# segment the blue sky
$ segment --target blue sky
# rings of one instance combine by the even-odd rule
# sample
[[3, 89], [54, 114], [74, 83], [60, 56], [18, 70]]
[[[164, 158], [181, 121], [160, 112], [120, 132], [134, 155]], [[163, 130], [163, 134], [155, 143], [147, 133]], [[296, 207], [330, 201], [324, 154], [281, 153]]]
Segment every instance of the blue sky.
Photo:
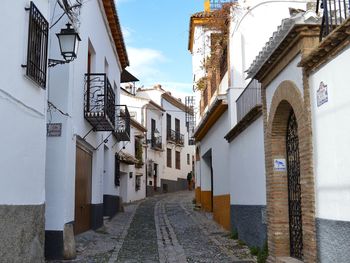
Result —
[[167, 90], [171, 91], [173, 95], [183, 97], [185, 93], [192, 93], [192, 72], [191, 55], [187, 49], [188, 43], [189, 17], [194, 13], [203, 10], [204, 0], [115, 0], [121, 25], [122, 27], [131, 66], [127, 69], [133, 74], [140, 79], [138, 86], [143, 85], [147, 87], [160, 83]]

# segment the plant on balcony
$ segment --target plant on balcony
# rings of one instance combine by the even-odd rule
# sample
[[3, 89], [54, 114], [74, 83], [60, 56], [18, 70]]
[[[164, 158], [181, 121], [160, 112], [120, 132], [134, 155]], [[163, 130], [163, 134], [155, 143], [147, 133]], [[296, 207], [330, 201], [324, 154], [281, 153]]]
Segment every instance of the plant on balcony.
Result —
[[199, 91], [200, 91], [204, 90], [207, 86], [207, 81], [208, 81], [206, 76], [202, 77], [196, 82], [196, 84], [195, 89]]
[[142, 167], [144, 163], [143, 162], [143, 149], [141, 140], [136, 140], [135, 143], [135, 157], [138, 161], [139, 162], [135, 164], [136, 168], [140, 168]]
[[207, 57], [203, 60], [203, 64], [202, 68], [208, 73], [210, 71], [214, 71], [217, 69], [219, 69], [225, 47], [227, 47], [229, 35], [229, 25], [230, 11], [232, 6], [236, 4], [233, 3], [227, 3], [223, 4], [221, 8], [213, 11], [211, 16], [206, 25], [207, 30], [211, 32], [211, 55]]

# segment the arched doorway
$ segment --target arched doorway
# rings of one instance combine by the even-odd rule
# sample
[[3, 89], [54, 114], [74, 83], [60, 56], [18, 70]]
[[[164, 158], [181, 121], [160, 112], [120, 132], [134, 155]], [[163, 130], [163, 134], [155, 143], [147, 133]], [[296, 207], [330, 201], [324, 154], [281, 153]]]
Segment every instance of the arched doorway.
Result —
[[298, 134], [298, 125], [296, 117], [292, 109], [287, 125], [286, 146], [287, 163], [288, 193], [289, 221], [290, 245], [290, 255], [295, 258], [302, 259], [303, 257], [303, 240], [302, 221], [301, 196], [300, 173], [299, 141]]
[[[265, 135], [265, 154], [267, 171], [266, 178], [267, 193], [269, 262], [278, 262], [290, 257], [307, 262], [317, 262], [316, 248], [315, 205], [313, 166], [313, 160], [311, 124], [306, 106], [302, 94], [293, 81], [283, 81], [276, 89], [269, 104], [267, 103], [266, 93], [262, 94], [266, 104], [265, 115], [266, 126]], [[284, 162], [283, 168], [278, 167], [278, 160]]]

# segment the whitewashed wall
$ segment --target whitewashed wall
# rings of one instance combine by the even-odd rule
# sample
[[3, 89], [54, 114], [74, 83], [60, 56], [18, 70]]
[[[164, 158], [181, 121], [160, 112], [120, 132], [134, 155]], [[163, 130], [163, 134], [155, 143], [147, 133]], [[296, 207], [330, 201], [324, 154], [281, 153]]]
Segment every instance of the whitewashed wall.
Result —
[[[1, 29], [8, 31], [2, 31], [0, 55], [1, 56], [0, 71], [2, 72], [0, 80], [0, 119], [1, 123], [0, 138], [1, 149], [0, 154], [0, 204], [11, 205], [37, 205], [45, 203], [45, 166], [46, 130], [47, 90], [42, 89], [25, 75], [25, 69], [20, 66], [26, 62], [28, 39], [28, 30], [29, 12], [23, 8], [29, 7], [30, 1], [24, 0], [16, 1], [2, 1], [2, 14], [0, 18]], [[47, 20], [49, 20], [49, 0], [35, 0], [35, 4]]]
[[[325, 219], [336, 220], [350, 221], [350, 211], [349, 207], [350, 199], [350, 179], [349, 175], [350, 165], [350, 156], [348, 152], [350, 141], [350, 125], [349, 121], [350, 111], [350, 103], [349, 105], [350, 92], [349, 88], [350, 76], [348, 73], [348, 68], [350, 57], [350, 48], [347, 49], [310, 76], [310, 85], [312, 116], [314, 164], [315, 187], [316, 197], [316, 217]], [[328, 102], [318, 107], [317, 104], [317, 91], [322, 80], [327, 85], [328, 91]]]
[[200, 165], [201, 179], [201, 184], [202, 190], [210, 190], [210, 168], [207, 164], [202, 157], [206, 153], [211, 149], [212, 155], [212, 161], [214, 180], [214, 195], [222, 195], [230, 193], [229, 182], [229, 149], [229, 145], [224, 137], [227, 133], [229, 129], [228, 116], [227, 110], [217, 121], [215, 125], [210, 129], [206, 136], [202, 139], [200, 144], [201, 160]]
[[236, 123], [236, 100], [251, 80], [246, 78], [247, 76], [245, 72], [250, 66], [265, 44], [281, 24], [282, 20], [290, 17], [289, 11], [289, 7], [298, 8], [305, 10], [307, 5], [301, 1], [276, 1], [256, 0], [240, 1], [239, 2], [241, 7], [233, 11], [230, 28], [230, 37], [229, 41], [230, 47], [230, 65], [231, 83], [229, 83], [229, 95], [228, 100], [230, 111], [230, 120], [232, 128]]
[[283, 69], [273, 81], [267, 86], [266, 91], [266, 100], [267, 114], [269, 114], [273, 96], [275, 92], [279, 86], [283, 81], [288, 80], [293, 81], [296, 86], [300, 92], [301, 96], [303, 96], [303, 89], [302, 74], [302, 70], [301, 68], [297, 66], [301, 59], [301, 55], [297, 55], [288, 65], [285, 69]]
[[[84, 75], [87, 70], [87, 61], [88, 47], [90, 42], [96, 54], [92, 62], [92, 72], [99, 73], [105, 73], [105, 59], [108, 63], [108, 77], [112, 86], [116, 85], [116, 103], [119, 104], [119, 88], [121, 67], [117, 55], [114, 44], [109, 31], [103, 9], [99, 1], [88, 1], [83, 3], [81, 11], [79, 32], [81, 39], [77, 58], [74, 62], [67, 65], [59, 65], [49, 70], [49, 100], [64, 112], [68, 113], [70, 117], [63, 116], [56, 111], [52, 111], [48, 116], [48, 122], [57, 122], [62, 123], [62, 136], [58, 138], [48, 138], [47, 145], [46, 184], [47, 195], [46, 214], [46, 230], [62, 230], [65, 223], [74, 221], [75, 175], [75, 153], [76, 141], [78, 137], [84, 137], [92, 127], [84, 118]], [[103, 201], [105, 173], [104, 175], [105, 153], [103, 144], [99, 149], [93, 151], [92, 184], [92, 204], [99, 204]], [[110, 132], [91, 132], [86, 138], [86, 143], [95, 148], [108, 136]], [[50, 58], [61, 59], [56, 35], [52, 34], [50, 41]], [[108, 154], [113, 156], [120, 146], [116, 142], [112, 135], [107, 144]], [[108, 184], [111, 188], [105, 188], [107, 194], [119, 195], [119, 190], [113, 185]], [[62, 19], [51, 31], [56, 33], [65, 26], [66, 21]], [[107, 169], [110, 176], [114, 176], [114, 162], [109, 161], [114, 157], [109, 156], [108, 164], [113, 166]], [[57, 7], [55, 13], [50, 14], [56, 16], [61, 11]]]
[[140, 123], [144, 125], [146, 124], [144, 119], [145, 111], [144, 109], [146, 104], [148, 103], [148, 100], [143, 98], [134, 96], [123, 90], [121, 92], [120, 98], [121, 104], [124, 104], [128, 106], [128, 109], [131, 116], [132, 117]]
[[[121, 163], [121, 170], [123, 173], [121, 180], [122, 181], [121, 186], [122, 200], [126, 203], [131, 202], [145, 198], [146, 194], [146, 182], [145, 165], [141, 168], [136, 168], [135, 165], [128, 165]], [[130, 142], [124, 144], [125, 149], [121, 150], [135, 157], [135, 133], [141, 133], [137, 129], [131, 126], [130, 137]], [[141, 181], [141, 186], [139, 190], [135, 191], [136, 179], [136, 174], [142, 174]], [[143, 149], [143, 161], [145, 164], [145, 152]], [[129, 178], [129, 173], [132, 172], [134, 177]]]
[[242, 205], [266, 205], [266, 189], [265, 166], [264, 144], [263, 121], [263, 117], [261, 116], [256, 120], [232, 141], [229, 145], [229, 154], [230, 158], [229, 165], [230, 182], [231, 204]]

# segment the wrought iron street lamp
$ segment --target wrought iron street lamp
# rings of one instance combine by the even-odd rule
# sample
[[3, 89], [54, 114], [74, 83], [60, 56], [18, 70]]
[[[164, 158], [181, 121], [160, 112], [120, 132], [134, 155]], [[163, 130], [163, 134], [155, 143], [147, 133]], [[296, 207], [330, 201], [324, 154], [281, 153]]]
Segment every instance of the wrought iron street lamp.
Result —
[[65, 28], [61, 29], [60, 33], [57, 33], [56, 35], [59, 41], [59, 43], [61, 54], [65, 60], [61, 60], [49, 59], [49, 67], [52, 67], [61, 64], [69, 63], [74, 60], [77, 56], [77, 52], [79, 43], [81, 40], [79, 35], [75, 30], [70, 23], [66, 23], [67, 28]]

